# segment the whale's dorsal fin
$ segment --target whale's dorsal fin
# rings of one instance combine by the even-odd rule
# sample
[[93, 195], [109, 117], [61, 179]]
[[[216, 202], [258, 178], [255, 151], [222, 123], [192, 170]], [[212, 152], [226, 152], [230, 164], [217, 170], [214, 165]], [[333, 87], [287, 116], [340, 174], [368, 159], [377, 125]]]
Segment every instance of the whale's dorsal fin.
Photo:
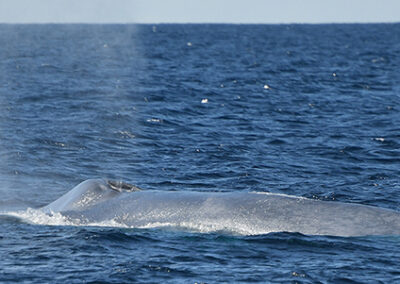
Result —
[[112, 189], [119, 192], [130, 192], [137, 191], [141, 190], [141, 189], [134, 185], [120, 181], [107, 180], [107, 183], [111, 189]]

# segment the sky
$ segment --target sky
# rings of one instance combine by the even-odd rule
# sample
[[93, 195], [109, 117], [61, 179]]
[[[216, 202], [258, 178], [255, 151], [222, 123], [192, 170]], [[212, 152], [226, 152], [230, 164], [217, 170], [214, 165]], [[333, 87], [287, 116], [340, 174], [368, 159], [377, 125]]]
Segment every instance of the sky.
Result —
[[380, 22], [400, 22], [400, 0], [0, 0], [0, 23], [357, 23]]

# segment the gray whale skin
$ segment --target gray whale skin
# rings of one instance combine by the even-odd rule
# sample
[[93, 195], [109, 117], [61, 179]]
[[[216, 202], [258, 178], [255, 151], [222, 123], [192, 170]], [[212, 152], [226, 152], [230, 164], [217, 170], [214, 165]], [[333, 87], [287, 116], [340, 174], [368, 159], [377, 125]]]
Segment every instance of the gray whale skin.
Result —
[[329, 201], [322, 201], [280, 194], [249, 192], [200, 192], [141, 190], [134, 186], [125, 183], [99, 179], [90, 179], [81, 183], [61, 197], [48, 205], [40, 209], [47, 214], [59, 213], [74, 224], [81, 225], [88, 225], [111, 221], [125, 227], [139, 228], [160, 227], [164, 226], [184, 228], [206, 232], [225, 231], [234, 233], [251, 235], [275, 232], [296, 232], [309, 235], [355, 236], [378, 235], [400, 235], [400, 212], [370, 206]]

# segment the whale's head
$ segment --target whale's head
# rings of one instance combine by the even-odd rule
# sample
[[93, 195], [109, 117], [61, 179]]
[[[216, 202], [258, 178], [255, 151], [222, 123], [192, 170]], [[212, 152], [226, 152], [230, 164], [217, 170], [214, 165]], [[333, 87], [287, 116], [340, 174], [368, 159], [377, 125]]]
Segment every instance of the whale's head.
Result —
[[119, 181], [115, 181], [102, 179], [90, 179], [81, 183], [61, 197], [43, 208], [46, 213], [55, 212], [68, 211], [73, 210], [78, 211], [89, 208], [95, 205], [115, 197], [125, 192], [139, 191], [140, 189], [133, 185]]

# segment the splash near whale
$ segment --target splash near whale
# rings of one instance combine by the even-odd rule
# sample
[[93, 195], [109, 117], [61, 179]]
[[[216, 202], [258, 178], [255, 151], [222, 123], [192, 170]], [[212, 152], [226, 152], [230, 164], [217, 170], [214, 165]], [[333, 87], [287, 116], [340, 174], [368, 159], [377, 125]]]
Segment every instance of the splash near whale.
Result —
[[83, 182], [61, 197], [48, 205], [39, 210], [48, 216], [61, 216], [67, 225], [93, 225], [104, 224], [132, 228], [147, 228], [162, 227], [181, 228], [203, 232], [216, 232], [221, 231], [247, 235], [264, 234], [275, 232], [295, 232], [310, 235], [354, 236], [377, 235], [400, 235], [400, 213], [396, 211], [370, 206], [328, 201], [322, 201], [299, 197], [280, 194], [253, 192], [193, 192], [142, 190], [129, 184], [98, 179], [91, 179]]

